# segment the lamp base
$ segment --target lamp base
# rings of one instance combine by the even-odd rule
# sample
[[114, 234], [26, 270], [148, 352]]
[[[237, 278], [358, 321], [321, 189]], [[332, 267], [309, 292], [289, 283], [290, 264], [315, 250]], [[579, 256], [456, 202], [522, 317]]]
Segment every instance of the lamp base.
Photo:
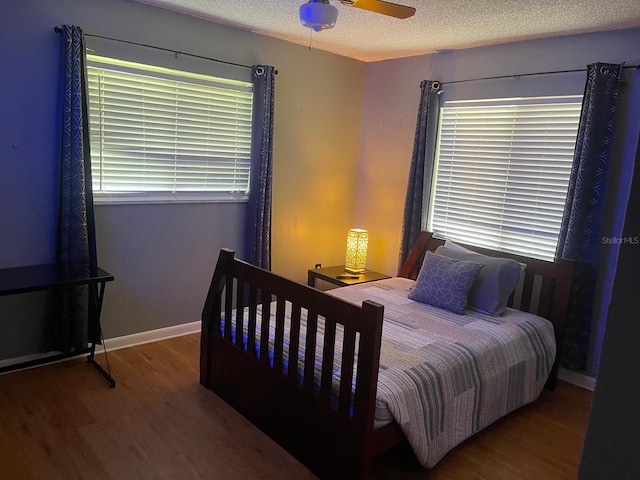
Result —
[[351, 273], [354, 274], [360, 274], [365, 272], [365, 270], [364, 268], [360, 269], [354, 269], [345, 267], [345, 272]]

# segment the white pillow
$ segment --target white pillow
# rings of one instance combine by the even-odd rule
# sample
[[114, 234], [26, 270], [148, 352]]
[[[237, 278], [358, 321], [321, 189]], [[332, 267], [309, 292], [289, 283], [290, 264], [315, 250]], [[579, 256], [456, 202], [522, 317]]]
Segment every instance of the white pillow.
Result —
[[449, 240], [445, 240], [444, 247], [454, 250], [467, 253], [478, 253], [473, 251], [459, 245]]
[[[448, 249], [464, 253], [471, 253], [476, 254], [478, 253], [474, 251], [461, 246], [449, 240], [445, 240], [444, 247], [448, 248]], [[519, 262], [520, 264], [521, 269], [521, 273], [523, 273], [526, 269], [527, 265], [528, 264]]]

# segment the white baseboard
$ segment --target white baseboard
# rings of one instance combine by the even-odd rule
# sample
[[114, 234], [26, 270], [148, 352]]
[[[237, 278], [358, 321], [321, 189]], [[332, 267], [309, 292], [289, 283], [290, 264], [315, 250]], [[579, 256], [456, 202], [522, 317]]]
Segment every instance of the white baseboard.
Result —
[[567, 382], [586, 389], [593, 391], [595, 388], [596, 379], [592, 377], [570, 370], [564, 368], [560, 368], [558, 374], [558, 378]]
[[[28, 362], [30, 361], [57, 355], [59, 352], [53, 352], [49, 353], [43, 353], [33, 354], [12, 358], [0, 360], [0, 368], [8, 366], [15, 364]], [[56, 362], [50, 362], [53, 363], [58, 363]]]
[[[194, 322], [167, 327], [113, 338], [105, 339], [105, 343], [107, 352], [143, 344], [167, 339], [199, 332], [201, 328], [201, 321]], [[10, 359], [0, 360], [0, 367], [2, 367], [56, 355], [56, 352], [42, 354], [34, 354]], [[49, 363], [56, 363], [80, 357], [85, 357], [86, 354], [75, 356]], [[102, 353], [104, 350], [104, 345], [96, 345], [95, 353]]]
[[[105, 339], [106, 348], [108, 352], [120, 349], [148, 343], [200, 332], [201, 326], [201, 321], [192, 322], [133, 334]], [[101, 353], [104, 349], [102, 345], [96, 345], [96, 353]]]

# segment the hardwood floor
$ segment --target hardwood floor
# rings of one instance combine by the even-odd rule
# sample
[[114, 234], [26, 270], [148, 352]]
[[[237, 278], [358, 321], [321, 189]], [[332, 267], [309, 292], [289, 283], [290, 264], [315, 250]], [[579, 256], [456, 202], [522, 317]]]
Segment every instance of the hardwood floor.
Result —
[[[109, 357], [117, 388], [110, 389], [104, 379], [81, 359], [0, 376], [0, 480], [54, 479], [295, 479], [316, 478], [308, 470], [198, 382], [199, 335], [195, 334], [111, 352]], [[473, 437], [450, 453], [433, 469], [424, 469], [416, 461], [408, 447], [395, 449], [376, 460], [374, 467], [378, 479], [435, 479], [548, 480], [576, 478], [581, 449], [590, 408], [591, 392], [560, 381], [557, 392], [544, 392], [538, 401], [514, 413]]]
[[444, 480], [576, 480], [590, 408], [592, 392], [565, 382], [559, 381], [555, 392], [544, 390], [538, 400], [510, 414], [467, 440], [446, 455], [434, 468], [427, 470], [419, 465], [408, 447], [386, 453], [375, 462], [378, 479]]

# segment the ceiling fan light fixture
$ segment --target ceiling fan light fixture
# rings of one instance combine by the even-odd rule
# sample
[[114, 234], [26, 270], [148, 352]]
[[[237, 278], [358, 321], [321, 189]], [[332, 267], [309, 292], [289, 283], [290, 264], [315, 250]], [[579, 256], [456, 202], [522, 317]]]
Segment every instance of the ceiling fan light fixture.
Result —
[[304, 26], [317, 32], [335, 27], [338, 15], [338, 9], [335, 7], [329, 4], [328, 0], [309, 0], [308, 2], [300, 6], [299, 11], [300, 21]]

